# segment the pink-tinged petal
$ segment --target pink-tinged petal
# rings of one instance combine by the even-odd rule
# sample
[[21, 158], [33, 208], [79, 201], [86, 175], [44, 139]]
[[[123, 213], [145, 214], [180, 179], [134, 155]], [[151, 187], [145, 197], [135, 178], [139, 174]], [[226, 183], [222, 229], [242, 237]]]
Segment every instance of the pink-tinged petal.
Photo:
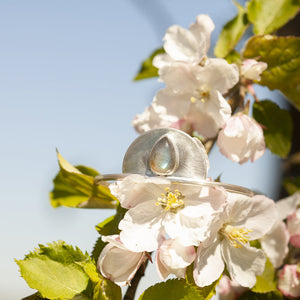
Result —
[[159, 240], [163, 230], [161, 222], [162, 222], [162, 208], [155, 205], [155, 201], [148, 201], [140, 204], [134, 207], [127, 211], [124, 217], [119, 224], [119, 229], [121, 230], [120, 237], [122, 242], [126, 248], [132, 251], [139, 252], [146, 251], [150, 252], [156, 250], [158, 247]]
[[273, 227], [271, 231], [267, 234], [260, 240], [261, 246], [264, 251], [270, 260], [273, 266], [276, 268], [280, 267], [282, 265], [283, 261], [286, 256], [288, 252], [288, 248], [289, 236], [286, 226], [284, 222], [278, 222], [275, 227]]
[[300, 234], [297, 234], [290, 237], [290, 243], [295, 247], [299, 249], [300, 249]]
[[290, 243], [297, 248], [300, 248], [300, 209], [298, 208], [295, 212], [288, 217], [287, 222], [287, 228], [290, 235]]
[[196, 18], [196, 22], [192, 24], [191, 25], [189, 29], [193, 34], [197, 40], [205, 39], [205, 47], [204, 51], [205, 53], [209, 50], [210, 46], [210, 36], [215, 27], [213, 22], [211, 18], [207, 15], [198, 15]]
[[[252, 231], [247, 234], [251, 240], [259, 239], [269, 232], [274, 225], [277, 221], [278, 217], [276, 207], [274, 201], [262, 195], [257, 195], [253, 197], [246, 198], [243, 196], [239, 197], [233, 194], [229, 194], [228, 199], [229, 223], [234, 226], [244, 228]], [[238, 217], [236, 216], [241, 215]]]
[[118, 247], [111, 243], [105, 246], [100, 255], [97, 264], [97, 266], [103, 276], [109, 279], [117, 284], [121, 286], [127, 285], [134, 276], [140, 265], [144, 262], [146, 258], [145, 253], [140, 253], [132, 252], [126, 249]]
[[264, 272], [266, 258], [262, 250], [257, 249], [244, 244], [242, 248], [236, 248], [229, 243], [228, 243], [225, 238], [222, 242], [222, 255], [231, 278], [233, 280], [237, 282], [242, 286], [251, 288], [255, 285], [256, 281], [256, 276], [260, 275]]
[[112, 184], [109, 187], [113, 195], [119, 199], [121, 206], [128, 209], [133, 207], [143, 202], [151, 200], [155, 203], [156, 200], [160, 195], [165, 186], [170, 184], [168, 180], [158, 178], [148, 179], [140, 175], [134, 175], [136, 174], [127, 176], [125, 179]]
[[246, 162], [249, 160], [254, 161], [263, 155], [265, 151], [265, 144], [263, 132], [261, 127], [255, 120], [244, 114], [238, 114], [229, 118], [223, 128], [220, 132], [218, 136], [217, 144], [220, 148], [220, 152], [229, 159], [233, 161], [241, 164]]
[[204, 82], [210, 90], [218, 90], [221, 94], [225, 93], [237, 83], [239, 79], [239, 74], [238, 67], [234, 64], [229, 64], [223, 59], [216, 58], [214, 59], [209, 59], [207, 64], [202, 68], [195, 68], [193, 72], [199, 83], [201, 86]]
[[292, 195], [288, 197], [284, 198], [280, 200], [275, 203], [277, 208], [278, 214], [281, 220], [283, 220], [293, 213], [300, 204], [300, 193], [298, 192], [297, 192]]
[[188, 30], [176, 25], [169, 27], [164, 37], [164, 48], [167, 54], [168, 54], [175, 60], [179, 61], [183, 61], [191, 63], [199, 63], [202, 59], [205, 54], [206, 45], [205, 42], [205, 37], [198, 39], [196, 39], [193, 33]]
[[248, 59], [244, 61], [243, 62], [241, 66], [241, 75], [245, 77], [246, 79], [259, 81], [261, 78], [260, 79], [260, 74], [265, 70], [267, 69], [268, 65], [264, 62], [257, 62], [256, 60], [252, 59]]
[[221, 255], [220, 240], [217, 240], [210, 244], [210, 246], [205, 248], [201, 245], [198, 247], [197, 254], [194, 264], [194, 268], [193, 275], [195, 282], [199, 287], [203, 287], [211, 284], [219, 278], [223, 272], [225, 266]]
[[240, 286], [237, 282], [230, 280], [229, 276], [223, 275], [221, 278], [217, 287], [217, 291], [219, 298], [219, 300], [233, 300], [238, 299], [238, 297], [248, 290], [247, 288]]
[[278, 288], [279, 290], [284, 296], [289, 297], [295, 298], [300, 297], [300, 275], [297, 271], [297, 265], [285, 265], [283, 269], [279, 271], [278, 282]]
[[164, 280], [169, 274], [173, 274], [180, 278], [184, 278], [186, 269], [187, 266], [191, 264], [194, 260], [196, 255], [195, 250], [193, 246], [185, 247], [176, 240], [174, 239], [168, 239], [163, 242], [159, 248], [156, 255], [156, 262], [157, 270], [160, 276]]

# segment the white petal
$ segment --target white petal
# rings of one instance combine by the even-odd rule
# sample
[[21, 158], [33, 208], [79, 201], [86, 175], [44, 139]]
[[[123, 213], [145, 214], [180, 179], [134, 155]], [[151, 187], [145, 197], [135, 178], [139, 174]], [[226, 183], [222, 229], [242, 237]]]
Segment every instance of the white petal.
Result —
[[187, 93], [192, 93], [196, 88], [197, 90], [198, 82], [194, 74], [194, 70], [203, 67], [197, 66], [192, 66], [187, 64], [179, 63], [173, 63], [173, 64], [165, 66], [159, 69], [159, 76], [164, 82], [168, 88], [172, 89], [173, 92], [182, 94]]
[[297, 207], [300, 203], [300, 193], [298, 192], [297, 192], [292, 195], [288, 197], [284, 198], [280, 200], [275, 203], [277, 208], [278, 213], [281, 220], [283, 220], [285, 219], [295, 211]]
[[103, 276], [111, 280], [117, 284], [121, 286], [128, 284], [133, 277], [140, 266], [145, 259], [145, 253], [140, 253], [132, 252], [123, 248], [119, 248], [112, 244], [109, 244], [105, 246], [100, 255], [97, 264], [98, 268]]
[[266, 258], [265, 257], [262, 250], [261, 250], [245, 245], [241, 248], [236, 248], [234, 247], [224, 239], [222, 242], [222, 254], [226, 264], [226, 266], [232, 280], [234, 280], [243, 286], [251, 288], [255, 285], [256, 281], [256, 276], [262, 274], [264, 270]]
[[229, 64], [223, 59], [214, 58], [216, 59], [209, 59], [208, 63], [202, 68], [194, 69], [194, 73], [200, 85], [204, 83], [208, 86], [210, 90], [218, 90], [222, 95], [226, 92], [231, 88], [237, 83], [239, 79], [239, 75], [238, 68], [235, 64]]
[[166, 185], [170, 184], [168, 180], [158, 178], [148, 179], [140, 175], [134, 175], [136, 174], [127, 176], [125, 179], [112, 184], [109, 187], [113, 195], [119, 199], [121, 206], [125, 208], [129, 208], [133, 207], [142, 202], [153, 200], [153, 202], [160, 196], [161, 192]]
[[174, 61], [168, 54], [164, 53], [165, 54], [159, 54], [154, 57], [152, 61], [153, 66], [154, 66], [159, 69], [165, 66], [172, 64]]
[[174, 93], [171, 89], [167, 88], [160, 90], [156, 95], [154, 102], [157, 105], [165, 107], [166, 111], [166, 114], [173, 116], [175, 116], [179, 119], [183, 118], [188, 111], [190, 106], [190, 99], [192, 95], [191, 93], [182, 94], [178, 94]]
[[156, 250], [158, 247], [158, 242], [163, 229], [161, 224], [162, 220], [162, 208], [155, 205], [155, 201], [148, 201], [140, 204], [127, 211], [124, 217], [119, 224], [119, 229], [121, 230], [120, 237], [122, 242], [126, 248], [132, 251], [139, 252], [146, 251], [150, 252]]
[[195, 250], [193, 246], [185, 247], [176, 240], [172, 239], [164, 241], [161, 245], [157, 252], [156, 257], [156, 264], [160, 275], [163, 280], [170, 274], [175, 274], [179, 278], [184, 278], [185, 274], [186, 267], [194, 261], [195, 257]]
[[190, 105], [190, 109], [186, 116], [186, 118], [193, 126], [196, 131], [200, 134], [206, 137], [211, 138], [216, 136], [220, 128], [222, 128], [226, 121], [230, 118], [231, 114], [231, 107], [222, 95], [218, 91], [212, 90], [210, 93], [210, 98], [204, 102], [198, 101]]
[[138, 133], [143, 133], [152, 129], [167, 127], [169, 127], [173, 124], [179, 121], [178, 117], [170, 114], [168, 114], [167, 109], [166, 107], [160, 106], [155, 103], [153, 103], [148, 107], [146, 108], [144, 112], [138, 115], [137, 114], [132, 122], [133, 126]]
[[229, 222], [232, 226], [241, 227], [252, 231], [248, 233], [250, 240], [254, 240], [262, 237], [269, 232], [276, 222], [278, 217], [274, 201], [262, 195], [257, 195], [253, 197], [249, 198], [241, 195], [233, 195], [233, 193], [229, 193], [227, 199], [229, 204], [227, 209], [229, 217]]
[[193, 63], [200, 62], [205, 53], [205, 49], [206, 47], [205, 42], [205, 38], [198, 40], [195, 37], [193, 33], [186, 29], [180, 27], [180, 26], [176, 25], [169, 27], [164, 37], [164, 42], [165, 40], [164, 47], [165, 51], [175, 60], [188, 62]]
[[199, 287], [203, 287], [211, 284], [220, 277], [224, 269], [224, 263], [221, 255], [220, 240], [217, 240], [209, 246], [205, 248], [201, 245], [199, 247], [197, 252], [197, 256], [194, 263], [194, 271], [193, 273], [195, 282]]
[[198, 15], [196, 19], [196, 22], [191, 25], [189, 29], [194, 35], [197, 40], [202, 40], [204, 37], [205, 41], [205, 47], [204, 51], [205, 53], [209, 50], [210, 44], [210, 37], [211, 33], [214, 29], [214, 24], [211, 18], [207, 15]]
[[270, 260], [273, 266], [276, 268], [280, 267], [282, 265], [283, 261], [286, 256], [288, 252], [288, 248], [289, 236], [286, 226], [284, 222], [279, 222], [272, 230], [272, 231], [267, 234], [260, 240], [261, 246], [264, 251]]

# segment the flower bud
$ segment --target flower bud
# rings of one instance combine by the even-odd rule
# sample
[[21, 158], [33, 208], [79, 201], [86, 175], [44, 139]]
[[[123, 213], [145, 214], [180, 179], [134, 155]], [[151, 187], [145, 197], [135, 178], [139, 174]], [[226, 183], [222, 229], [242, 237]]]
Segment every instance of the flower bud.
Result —
[[263, 131], [260, 125], [252, 118], [246, 115], [241, 113], [231, 117], [226, 123], [223, 128], [219, 133], [217, 143], [220, 149], [220, 152], [229, 159], [235, 162], [242, 164], [246, 162], [250, 159], [253, 162], [264, 154], [265, 148], [265, 143], [264, 138]]

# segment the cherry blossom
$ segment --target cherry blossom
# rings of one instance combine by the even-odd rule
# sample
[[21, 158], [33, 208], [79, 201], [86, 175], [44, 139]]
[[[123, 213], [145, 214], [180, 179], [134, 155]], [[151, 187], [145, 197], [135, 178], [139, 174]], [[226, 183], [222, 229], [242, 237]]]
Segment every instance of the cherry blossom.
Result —
[[270, 231], [264, 236], [260, 240], [261, 245], [274, 267], [280, 267], [283, 263], [284, 259], [289, 251], [288, 245], [290, 237], [286, 224], [283, 222], [287, 217], [293, 213], [300, 202], [300, 193], [296, 193], [280, 200], [275, 203], [277, 212], [277, 219]]
[[254, 161], [261, 157], [265, 151], [265, 143], [264, 138], [263, 131], [260, 125], [252, 118], [240, 112], [239, 114], [232, 116], [226, 123], [218, 135], [217, 144], [219, 147], [222, 154], [231, 160], [238, 163], [243, 164], [249, 160]]
[[120, 238], [125, 247], [134, 252], [151, 251], [158, 249], [160, 239], [166, 234], [173, 239], [177, 238], [179, 242], [185, 246], [197, 245], [203, 240], [210, 236], [210, 223], [215, 215], [221, 212], [225, 203], [226, 193], [222, 189], [212, 188], [202, 188], [196, 185], [187, 185], [172, 183], [168, 180], [164, 178], [147, 178], [140, 175], [129, 175], [123, 181], [119, 181], [111, 185], [111, 191], [120, 201], [121, 206], [129, 209], [119, 224], [120, 234]]
[[114, 235], [110, 236], [103, 236], [102, 239], [105, 242], [110, 242], [104, 248], [101, 253], [97, 262], [97, 266], [103, 276], [109, 279], [117, 284], [121, 286], [127, 285], [134, 276], [137, 271], [142, 263], [146, 260], [146, 256], [145, 252], [133, 252], [125, 248], [120, 239], [118, 235]]
[[196, 22], [192, 24], [189, 29], [185, 29], [177, 25], [174, 25], [168, 28], [164, 37], [164, 48], [166, 52], [165, 54], [160, 54], [155, 57], [153, 61], [153, 65], [159, 68], [172, 63], [172, 62], [179, 61], [191, 64], [199, 64], [204, 59], [207, 52], [210, 46], [210, 35], [214, 28], [214, 23], [208, 15], [198, 15], [196, 18]]
[[162, 279], [166, 279], [169, 274], [174, 274], [178, 278], [184, 278], [185, 276], [186, 267], [190, 265], [194, 260], [196, 255], [194, 246], [183, 246], [178, 240], [174, 239], [168, 239], [163, 241], [156, 253], [156, 267], [159, 274]]
[[285, 265], [283, 269], [279, 271], [278, 278], [278, 288], [283, 295], [287, 297], [296, 298], [300, 297], [300, 274], [297, 270], [297, 265]]
[[228, 204], [225, 208], [224, 213], [222, 217], [218, 216], [213, 225], [212, 232], [216, 232], [215, 236], [211, 235], [211, 238], [199, 245], [195, 262], [194, 275], [195, 283], [201, 287], [209, 285], [219, 278], [223, 272], [225, 265], [230, 275], [231, 279], [245, 287], [253, 287], [256, 281], [256, 276], [263, 273], [266, 258], [262, 250], [250, 246], [249, 241], [258, 239], [265, 235], [272, 227], [277, 216], [275, 205], [273, 201], [264, 196], [260, 195], [249, 197], [237, 194], [230, 193], [227, 199]]
[[159, 128], [163, 126], [171, 127], [175, 127], [178, 122], [184, 122], [186, 131], [194, 130], [205, 137], [211, 138], [216, 136], [219, 130], [231, 116], [231, 109], [228, 103], [222, 95], [235, 85], [238, 81], [238, 71], [236, 66], [228, 64], [224, 59], [210, 59], [204, 67], [187, 65], [182, 63], [178, 63], [163, 67], [160, 71], [160, 78], [165, 82], [167, 87], [159, 91], [151, 104], [151, 108], [147, 108], [145, 112], [137, 116], [133, 123], [140, 133], [150, 129]]
[[240, 69], [241, 73], [242, 76], [246, 79], [258, 81], [260, 81], [260, 75], [263, 71], [267, 69], [268, 66], [267, 63], [263, 62], [258, 62], [254, 59], [247, 59], [243, 61], [243, 62]]

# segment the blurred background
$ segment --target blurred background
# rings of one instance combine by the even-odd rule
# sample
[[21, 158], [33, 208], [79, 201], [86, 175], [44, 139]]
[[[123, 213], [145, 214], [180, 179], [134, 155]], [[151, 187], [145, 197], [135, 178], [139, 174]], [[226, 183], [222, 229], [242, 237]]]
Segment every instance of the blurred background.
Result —
[[[230, 0], [185, 0], [151, 0], [70, 1], [2, 0], [0, 4], [0, 97], [1, 107], [0, 130], [1, 137], [0, 174], [1, 197], [0, 222], [1, 239], [0, 256], [0, 299], [19, 299], [34, 293], [20, 276], [14, 258], [21, 259], [36, 246], [61, 239], [90, 252], [98, 236], [94, 226], [112, 214], [114, 210], [92, 210], [61, 208], [55, 209], [50, 206], [48, 194], [53, 187], [52, 180], [58, 171], [55, 148], [59, 149], [64, 158], [74, 165], [81, 164], [92, 167], [103, 173], [121, 173], [122, 160], [127, 148], [138, 135], [130, 125], [134, 115], [142, 112], [162, 85], [155, 79], [133, 82], [142, 61], [155, 49], [161, 46], [165, 30], [174, 23], [188, 28], [198, 14], [209, 14], [216, 26], [212, 36], [212, 49], [224, 23], [236, 15], [236, 9]], [[209, 174], [214, 178], [222, 174], [222, 181], [244, 186], [261, 192], [274, 199], [278, 197], [280, 174], [280, 161], [268, 152], [254, 164], [248, 163], [241, 166], [233, 163], [221, 156], [217, 148], [210, 155], [211, 168]], [[261, 99], [267, 98], [278, 101], [281, 107], [285, 106], [280, 95], [260, 87], [257, 92]], [[154, 270], [150, 267], [137, 293], [158, 280]]]

